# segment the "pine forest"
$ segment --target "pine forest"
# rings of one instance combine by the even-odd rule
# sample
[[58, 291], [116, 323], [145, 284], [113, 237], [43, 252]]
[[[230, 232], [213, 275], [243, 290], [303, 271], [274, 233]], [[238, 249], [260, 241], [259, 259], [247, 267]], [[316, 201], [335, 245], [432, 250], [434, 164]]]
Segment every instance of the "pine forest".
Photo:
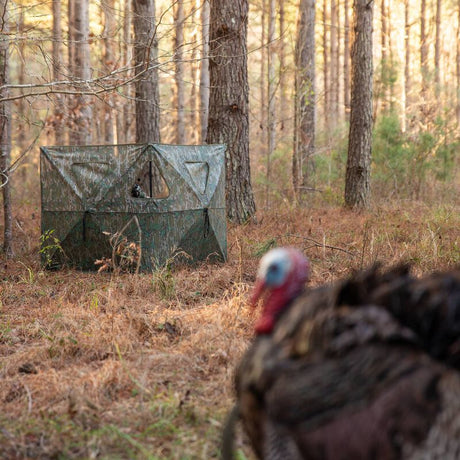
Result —
[[[220, 458], [221, 436], [227, 413], [234, 402], [234, 369], [253, 337], [255, 312], [248, 304], [260, 257], [275, 246], [300, 248], [311, 262], [313, 287], [329, 282], [380, 261], [384, 266], [409, 262], [415, 276], [460, 265], [460, 0], [43, 0], [0, 0], [0, 243], [0, 459], [52, 458], [189, 459]], [[215, 228], [227, 237], [223, 261], [202, 260], [189, 264], [190, 255], [173, 256], [147, 272], [139, 271], [141, 255], [149, 249], [116, 234], [103, 234], [107, 256], [94, 256], [94, 271], [81, 271], [66, 265], [55, 270], [48, 255], [60, 252], [66, 261], [57, 230], [43, 231], [42, 202], [54, 198], [42, 190], [40, 148], [62, 147], [71, 153], [74, 146], [113, 146], [115, 152], [146, 144], [184, 146], [225, 144], [223, 192], [225, 218], [218, 222], [206, 203], [200, 213], [206, 238]], [[256, 459], [241, 428], [235, 434], [235, 451], [238, 459]], [[81, 233], [86, 239], [91, 210], [83, 212]], [[142, 221], [129, 221], [141, 240]], [[191, 169], [201, 175], [203, 165], [193, 159]], [[150, 168], [150, 180], [161, 177]], [[160, 236], [150, 246], [163, 244]]]

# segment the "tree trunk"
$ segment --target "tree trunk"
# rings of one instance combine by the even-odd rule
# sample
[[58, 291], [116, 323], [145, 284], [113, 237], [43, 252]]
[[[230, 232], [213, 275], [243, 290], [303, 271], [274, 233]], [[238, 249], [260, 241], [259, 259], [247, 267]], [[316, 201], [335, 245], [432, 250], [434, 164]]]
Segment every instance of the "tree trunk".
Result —
[[344, 62], [343, 66], [344, 70], [344, 103], [345, 119], [349, 122], [350, 100], [350, 48], [349, 39], [350, 35], [349, 16], [349, 5], [348, 0], [344, 0]]
[[381, 20], [381, 54], [380, 77], [379, 87], [376, 92], [374, 100], [374, 119], [379, 111], [379, 103], [381, 103], [383, 112], [385, 113], [387, 106], [387, 88], [388, 82], [386, 70], [387, 70], [389, 64], [388, 59], [388, 31], [387, 33], [388, 22], [386, 6], [385, 0], [381, 0], [380, 18]]
[[386, 4], [385, 0], [381, 0], [381, 45], [382, 61], [386, 61], [387, 57], [387, 17]]
[[340, 76], [341, 70], [340, 62], [341, 56], [341, 31], [340, 18], [341, 20], [340, 11], [340, 1], [337, 2], [336, 12], [337, 44], [336, 61], [335, 65], [336, 73], [336, 78], [335, 76], [337, 86], [335, 94], [335, 104], [337, 112], [336, 119], [338, 122], [341, 117], [341, 110], [339, 110], [340, 98], [341, 89], [340, 86], [341, 80]]
[[[68, 73], [72, 78], [75, 74], [75, 24], [75, 0], [67, 0], [68, 29], [67, 33], [68, 43], [67, 55], [68, 65]], [[76, 103], [76, 96], [67, 96], [65, 103], [67, 106], [67, 111], [69, 116], [66, 123], [68, 134], [68, 144], [71, 144], [75, 142], [72, 132], [75, 127], [75, 117], [73, 112], [73, 108]], [[68, 113], [70, 108], [70, 114]]]
[[[72, 53], [74, 62], [74, 74], [78, 83], [77, 87], [79, 90], [86, 89], [85, 82], [91, 78], [89, 38], [89, 0], [73, 0], [74, 5], [73, 9], [74, 25], [73, 45], [74, 49]], [[91, 102], [88, 96], [79, 95], [75, 98], [74, 115], [74, 125], [71, 130], [70, 143], [76, 145], [86, 145], [91, 144], [92, 136], [92, 113]]]
[[409, 19], [409, 0], [404, 0], [404, 26], [405, 30], [404, 45], [405, 49], [404, 72], [404, 108], [403, 127], [404, 131], [408, 129], [408, 123], [411, 99], [411, 84], [410, 61], [410, 57], [411, 53], [410, 46], [410, 27], [411, 27]]
[[327, 11], [328, 1], [324, 0], [323, 3], [322, 19], [323, 27], [322, 46], [323, 44], [323, 77], [324, 107], [324, 127], [328, 140], [330, 137], [330, 96], [329, 73], [329, 61], [328, 40], [328, 36], [329, 22]]
[[458, 10], [457, 13], [458, 17], [457, 22], [457, 39], [456, 60], [456, 93], [457, 97], [456, 98], [456, 114], [457, 126], [460, 127], [460, 0], [459, 0], [457, 6]]
[[155, 13], [155, 4], [154, 0], [133, 0], [134, 55], [136, 82], [135, 81], [136, 143], [156, 143], [160, 142], [160, 115], [158, 78], [157, 61], [157, 52], [158, 46], [156, 34]]
[[271, 173], [271, 159], [275, 148], [276, 136], [276, 91], [277, 85], [275, 79], [275, 37], [276, 15], [276, 0], [269, 0], [269, 12], [268, 35], [268, 88], [267, 86], [268, 104], [267, 131], [268, 137], [268, 147], [266, 157], [266, 179], [265, 202], [266, 207], [268, 208], [270, 202], [269, 197], [272, 184]]
[[391, 0], [389, 0], [389, 4], [387, 7], [387, 40], [388, 68], [390, 77], [389, 81], [388, 102], [391, 113], [395, 111], [395, 93], [396, 83], [393, 77], [393, 72], [395, 72], [395, 64], [393, 44], [394, 43], [393, 30], [392, 15], [391, 17], [392, 5]]
[[[117, 25], [115, 19], [115, 0], [104, 0], [102, 3], [105, 21], [104, 28], [104, 46], [105, 50], [104, 57], [104, 70], [108, 73], [112, 71], [115, 67], [115, 55], [113, 43], [117, 32]], [[117, 96], [112, 95], [106, 102], [103, 108], [104, 124], [104, 140], [106, 144], [114, 144], [114, 137], [113, 114], [112, 104], [116, 97]]]
[[352, 208], [367, 208], [370, 203], [370, 178], [371, 156], [372, 126], [372, 79], [373, 75], [372, 54], [372, 37], [373, 1], [365, 0], [354, 0], [353, 29], [354, 33], [351, 54], [352, 77], [351, 86], [351, 106], [349, 140], [345, 185], [345, 205]]
[[198, 92], [199, 84], [199, 64], [201, 61], [199, 46], [199, 38], [200, 0], [195, 0], [190, 13], [190, 17], [193, 22], [193, 30], [191, 30], [192, 39], [194, 42], [191, 52], [190, 73], [190, 80], [192, 81], [189, 108], [189, 120], [188, 124], [191, 129], [189, 129], [189, 143], [196, 144], [199, 142], [199, 132], [197, 128], [199, 123], [199, 115], [198, 102], [199, 90]]
[[201, 64], [200, 87], [200, 121], [201, 133], [200, 142], [204, 143], [207, 136], [208, 113], [209, 107], [209, 88], [210, 84], [209, 79], [209, 61], [208, 57], [209, 53], [209, 7], [209, 0], [203, 0], [202, 7], [201, 22], [202, 20], [202, 57]]
[[75, 75], [75, 62], [74, 58], [75, 50], [75, 0], [68, 0], [67, 6], [68, 22], [68, 67], [70, 75]]
[[427, 110], [428, 72], [428, 45], [426, 31], [426, 0], [421, 0], [420, 21], [420, 53], [421, 75], [422, 80], [421, 103], [420, 105], [422, 117], [422, 123], [426, 123], [428, 114]]
[[[4, 227], [3, 251], [7, 259], [13, 257], [12, 234], [12, 217], [11, 186], [8, 169], [10, 165], [11, 151], [11, 122], [10, 101], [5, 101], [0, 104], [0, 181], [3, 199]], [[0, 0], [0, 16], [2, 19], [0, 33], [0, 89], [0, 97], [5, 98], [8, 94], [8, 89], [3, 87], [9, 84], [9, 67], [8, 63], [9, 37], [8, 23], [7, 0]]]
[[288, 100], [289, 102], [287, 87], [287, 78], [285, 43], [286, 26], [285, 23], [285, 5], [284, 0], [278, 0], [279, 12], [279, 26], [280, 34], [278, 46], [279, 70], [279, 91], [280, 97], [279, 112], [279, 125], [280, 131], [284, 130], [286, 121], [288, 118], [287, 114], [288, 108]]
[[336, 0], [331, 0], [330, 23], [330, 113], [330, 126], [333, 130], [336, 126], [338, 111], [338, 106], [337, 102], [338, 98], [338, 69], [337, 65], [338, 55], [338, 38], [337, 15], [337, 5]]
[[436, 17], [435, 22], [436, 26], [435, 31], [435, 49], [434, 64], [434, 68], [435, 76], [434, 74], [435, 86], [435, 91], [436, 99], [439, 100], [440, 92], [440, 44], [441, 38], [440, 40], [441, 32], [441, 0], [436, 0]]
[[316, 108], [315, 98], [316, 94], [315, 87], [315, 0], [301, 0], [299, 7], [299, 16], [295, 57], [296, 61], [295, 104], [296, 108], [295, 117], [294, 150], [292, 169], [293, 173], [293, 183], [295, 195], [300, 202], [302, 199], [302, 189], [308, 182], [309, 177], [313, 170], [313, 157], [315, 146]]
[[266, 82], [267, 74], [266, 69], [267, 65], [266, 26], [266, 9], [267, 0], [261, 0], [261, 50], [260, 73], [260, 113], [259, 117], [260, 141], [260, 156], [263, 157], [267, 155], [267, 107]]
[[[27, 113], [25, 98], [21, 98], [17, 101], [16, 116], [16, 120], [12, 120], [12, 125], [15, 126], [16, 134], [15, 144], [19, 149], [21, 153], [26, 149], [26, 145], [28, 130], [26, 126], [26, 121], [29, 118]], [[25, 40], [21, 40], [16, 44], [20, 58], [17, 80], [19, 85], [23, 85], [27, 82], [25, 80], [26, 70], [26, 62], [27, 58], [25, 48]], [[25, 8], [21, 4], [18, 20], [18, 33], [21, 37], [25, 36], [25, 16], [24, 12]], [[21, 168], [21, 180], [26, 180], [26, 168]]]
[[[61, 0], [52, 0], [53, 31], [52, 52], [52, 68], [54, 81], [59, 81], [62, 77], [62, 36], [61, 13]], [[56, 95], [55, 99], [54, 116], [54, 123], [53, 125], [56, 145], [65, 145], [64, 117], [64, 107], [62, 97], [62, 95]]]
[[175, 142], [178, 144], [186, 144], [185, 121], [185, 81], [183, 56], [184, 34], [184, 21], [185, 17], [184, 10], [184, 4], [183, 0], [177, 0], [176, 4], [175, 21], [175, 39], [174, 50], [175, 72], [176, 94], [177, 117], [176, 120], [176, 137]]
[[[121, 108], [117, 114], [117, 143], [127, 143], [135, 141], [135, 135], [132, 135], [132, 113], [135, 112], [135, 105], [132, 101], [135, 97], [135, 89], [133, 90], [131, 85], [122, 89], [123, 98], [121, 102]], [[123, 26], [121, 49], [122, 60], [124, 68], [129, 68], [131, 61], [131, 56], [132, 42], [131, 38], [132, 12], [132, 2], [126, 1], [122, 12], [123, 18], [122, 22]]]
[[248, 0], [210, 0], [210, 93], [209, 116], [207, 143], [227, 143], [226, 162], [226, 186], [227, 214], [229, 219], [237, 223], [243, 223], [255, 214], [255, 206], [251, 184], [249, 153], [249, 115], [248, 100], [247, 45]]

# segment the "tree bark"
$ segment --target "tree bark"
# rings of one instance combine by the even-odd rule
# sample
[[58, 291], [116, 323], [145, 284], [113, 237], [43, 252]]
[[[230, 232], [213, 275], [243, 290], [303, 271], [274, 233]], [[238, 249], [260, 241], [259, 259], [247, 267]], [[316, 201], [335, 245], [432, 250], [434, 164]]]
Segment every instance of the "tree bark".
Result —
[[154, 0], [133, 0], [134, 55], [136, 80], [135, 85], [136, 137], [136, 143], [149, 143], [160, 142], [160, 116], [157, 60], [158, 46], [156, 34], [155, 15], [155, 4]]
[[207, 143], [227, 143], [226, 162], [226, 186], [227, 214], [230, 220], [239, 223], [245, 222], [255, 214], [255, 206], [251, 184], [249, 153], [249, 115], [248, 100], [247, 45], [248, 0], [235, 0], [230, 2], [226, 0], [211, 0], [210, 7], [210, 89], [209, 120], [208, 126]]
[[354, 33], [351, 54], [352, 77], [351, 86], [351, 106], [349, 140], [345, 185], [345, 205], [351, 208], [367, 208], [370, 204], [370, 177], [372, 130], [372, 79], [373, 75], [372, 54], [372, 43], [373, 1], [365, 0], [354, 0], [353, 29]]
[[202, 7], [201, 21], [202, 23], [202, 55], [200, 75], [200, 121], [201, 133], [200, 142], [204, 143], [207, 136], [207, 129], [208, 119], [210, 82], [209, 79], [209, 58], [208, 60], [209, 52], [209, 7], [210, 9], [209, 0], [203, 0]]
[[[4, 231], [3, 250], [4, 254], [7, 259], [13, 257], [12, 232], [12, 212], [10, 176], [8, 170], [10, 165], [11, 153], [11, 114], [9, 101], [3, 101], [0, 106], [0, 183], [3, 197]], [[0, 97], [5, 98], [8, 94], [8, 89], [3, 87], [9, 83], [9, 58], [8, 54], [9, 50], [9, 40], [7, 0], [0, 0], [0, 16], [1, 20], [0, 27], [0, 88]]]
[[299, 7], [299, 16], [295, 57], [296, 61], [295, 104], [296, 108], [295, 113], [294, 151], [292, 168], [294, 193], [297, 199], [302, 202], [302, 187], [307, 185], [309, 177], [313, 171], [313, 157], [315, 145], [316, 112], [315, 63], [315, 0], [301, 0]]

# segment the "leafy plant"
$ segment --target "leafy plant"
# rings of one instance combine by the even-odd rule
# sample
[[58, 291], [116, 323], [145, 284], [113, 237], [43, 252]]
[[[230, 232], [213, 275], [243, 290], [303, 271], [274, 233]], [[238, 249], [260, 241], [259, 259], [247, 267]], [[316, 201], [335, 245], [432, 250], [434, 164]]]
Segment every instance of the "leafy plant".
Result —
[[174, 296], [175, 290], [175, 279], [173, 275], [172, 268], [173, 259], [168, 259], [163, 266], [157, 266], [156, 270], [153, 273], [153, 280], [154, 290], [159, 293], [162, 299], [170, 300]]
[[30, 285], [34, 283], [35, 279], [35, 275], [33, 270], [32, 269], [21, 262], [20, 263], [26, 268], [27, 272], [27, 276], [21, 276], [21, 283], [28, 284]]
[[53, 259], [54, 259], [56, 253], [64, 254], [60, 241], [54, 234], [55, 230], [53, 229], [48, 230], [40, 236], [40, 248], [39, 253], [41, 254], [43, 263], [46, 268], [54, 268], [55, 263]]
[[153, 286], [155, 291], [159, 293], [162, 298], [168, 300], [172, 298], [175, 294], [176, 281], [173, 272], [173, 267], [178, 263], [187, 259], [191, 259], [191, 256], [183, 250], [174, 250], [172, 256], [166, 260], [164, 264], [162, 265], [157, 262], [154, 262], [155, 269], [153, 272]]

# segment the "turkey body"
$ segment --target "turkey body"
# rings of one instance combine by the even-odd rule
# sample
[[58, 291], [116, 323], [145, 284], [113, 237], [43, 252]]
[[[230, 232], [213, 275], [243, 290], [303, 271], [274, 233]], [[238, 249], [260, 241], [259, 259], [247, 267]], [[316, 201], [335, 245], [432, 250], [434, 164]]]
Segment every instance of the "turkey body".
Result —
[[436, 273], [420, 279], [413, 278], [405, 265], [381, 272], [377, 267], [356, 274], [349, 279], [306, 291], [285, 307], [270, 334], [257, 334], [237, 370], [235, 382], [238, 413], [256, 455], [261, 459], [276, 460], [300, 459], [325, 460], [460, 459], [460, 269], [445, 273]]

